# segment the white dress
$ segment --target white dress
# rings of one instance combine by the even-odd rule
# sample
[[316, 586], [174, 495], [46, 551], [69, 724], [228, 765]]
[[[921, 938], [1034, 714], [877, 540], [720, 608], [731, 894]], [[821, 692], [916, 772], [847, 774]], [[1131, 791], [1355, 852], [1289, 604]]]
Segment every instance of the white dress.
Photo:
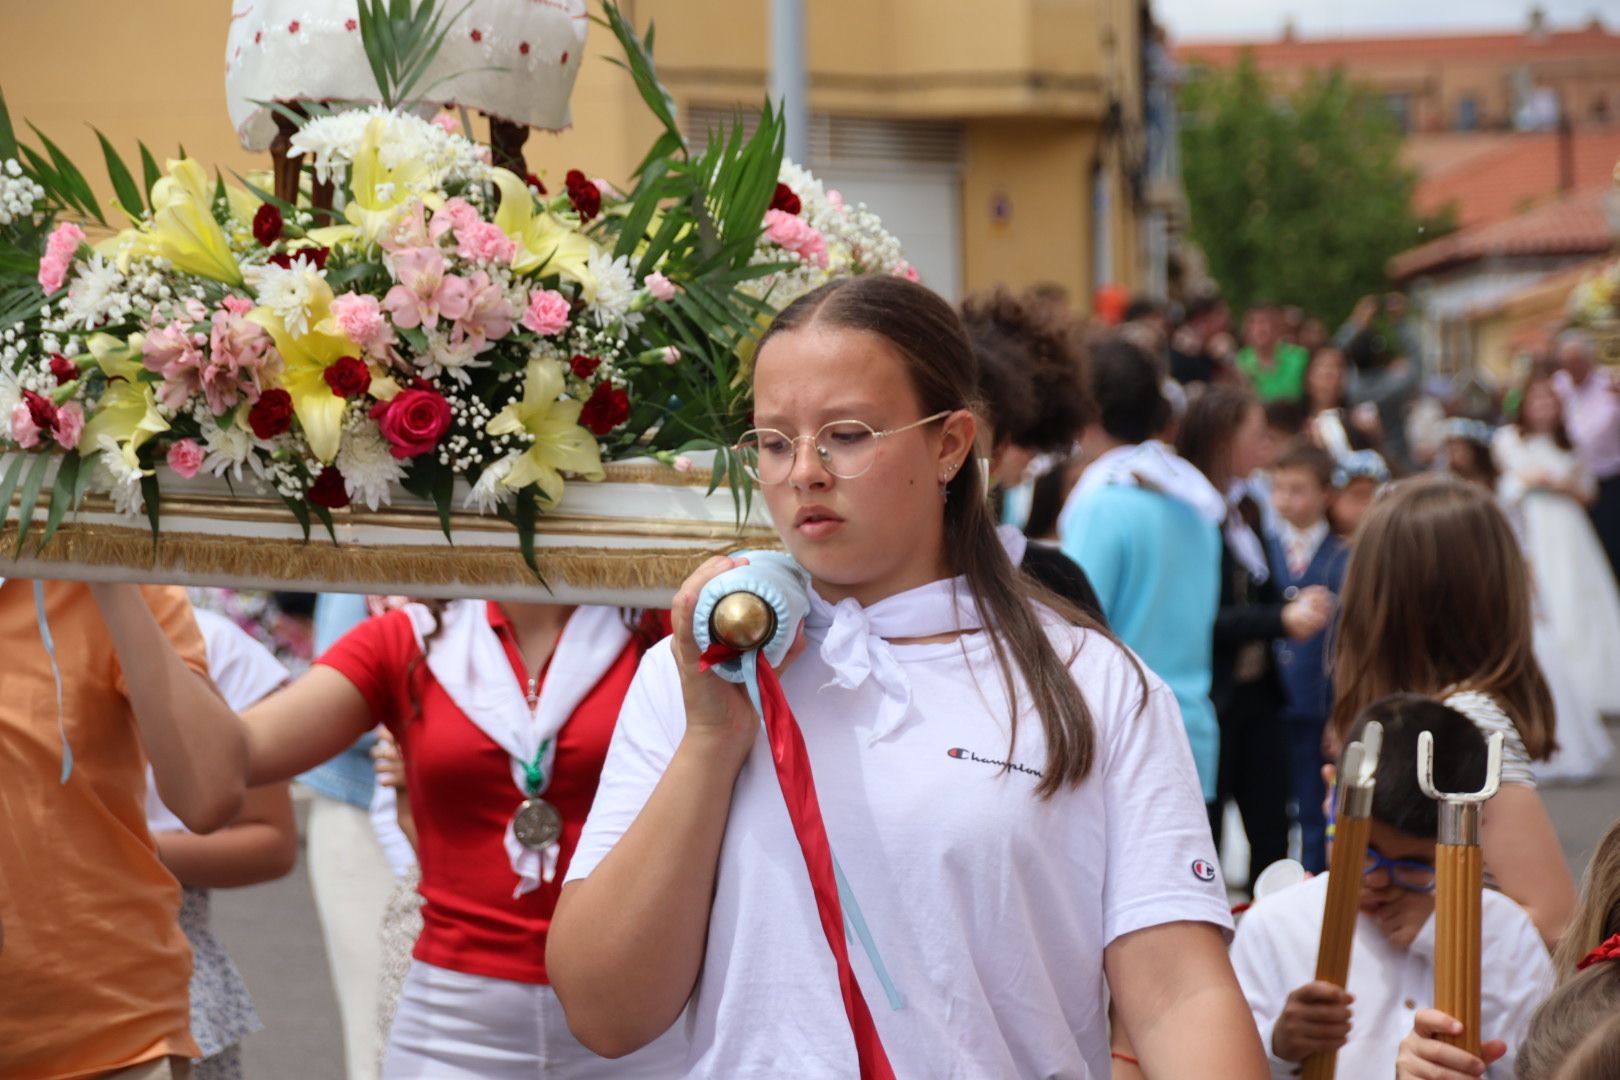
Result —
[[[414, 95], [430, 103], [463, 105], [503, 119], [547, 130], [562, 130], [570, 125], [569, 99], [583, 56], [588, 18], [586, 0], [473, 0], [451, 24], [440, 51], [416, 87]], [[378, 90], [360, 39], [355, 0], [235, 0], [226, 45], [226, 91], [231, 120], [244, 147], [257, 151], [267, 149], [276, 133], [273, 113], [257, 102], [303, 100], [377, 101]], [[442, 5], [452, 12], [461, 11], [460, 2]]]
[[1531, 487], [1538, 472], [1565, 483], [1592, 484], [1572, 452], [1560, 448], [1549, 435], [1521, 436], [1515, 428], [1505, 427], [1497, 433], [1492, 450], [1502, 474], [1498, 492], [1525, 546], [1535, 585], [1538, 612], [1546, 623], [1545, 644], [1538, 644], [1538, 656], [1550, 658], [1554, 683], [1568, 684], [1563, 696], [1573, 711], [1566, 715], [1560, 700], [1557, 736], [1565, 751], [1552, 764], [1554, 771], [1573, 769], [1574, 775], [1595, 773], [1612, 749], [1598, 714], [1620, 712], [1620, 675], [1614, 661], [1620, 654], [1620, 592], [1591, 522], [1580, 503], [1565, 495]]

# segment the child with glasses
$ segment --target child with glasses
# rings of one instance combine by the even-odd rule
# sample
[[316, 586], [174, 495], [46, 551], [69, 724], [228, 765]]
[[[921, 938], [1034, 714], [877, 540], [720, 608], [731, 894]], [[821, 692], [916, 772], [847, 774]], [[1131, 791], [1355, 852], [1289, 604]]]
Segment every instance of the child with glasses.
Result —
[[[1328, 886], [1326, 873], [1257, 901], [1240, 923], [1231, 956], [1268, 1052], [1274, 1077], [1294, 1076], [1301, 1062], [1318, 1051], [1338, 1050], [1338, 1076], [1385, 1077], [1393, 1070], [1401, 1040], [1411, 1029], [1415, 1012], [1432, 1004], [1435, 944], [1434, 895], [1438, 804], [1422, 794], [1417, 781], [1416, 750], [1420, 732], [1433, 734], [1436, 783], [1443, 790], [1476, 790], [1483, 782], [1487, 755], [1485, 739], [1468, 717], [1430, 698], [1402, 693], [1373, 702], [1359, 717], [1346, 741], [1357, 741], [1369, 721], [1384, 725], [1361, 896], [1346, 989], [1313, 979]], [[1522, 1038], [1531, 1015], [1552, 984], [1551, 960], [1533, 923], [1521, 908], [1502, 894], [1487, 890], [1482, 897], [1482, 1029], [1514, 1046]], [[1507, 1079], [1512, 1070], [1498, 1065], [1485, 1075]]]

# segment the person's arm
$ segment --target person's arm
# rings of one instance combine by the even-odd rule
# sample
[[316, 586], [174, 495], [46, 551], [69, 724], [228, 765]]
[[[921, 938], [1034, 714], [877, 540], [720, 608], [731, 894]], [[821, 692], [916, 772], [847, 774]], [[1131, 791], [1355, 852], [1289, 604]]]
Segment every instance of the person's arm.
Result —
[[228, 826], [204, 837], [183, 832], [155, 832], [154, 838], [161, 861], [183, 885], [192, 888], [231, 888], [258, 884], [282, 878], [293, 869], [297, 858], [296, 824], [287, 784], [279, 783], [247, 790], [240, 818]]
[[1495, 797], [1485, 806], [1481, 831], [1482, 858], [1502, 893], [1517, 902], [1531, 918], [1549, 950], [1555, 946], [1572, 915], [1576, 901], [1575, 886], [1560, 843], [1540, 795], [1534, 788], [1521, 784], [1503, 784]]
[[372, 710], [364, 695], [347, 676], [323, 664], [316, 664], [289, 686], [265, 698], [242, 715], [247, 735], [250, 783], [264, 784], [291, 779], [342, 752], [375, 725]]
[[[588, 876], [564, 885], [547, 935], [547, 971], [576, 1039], [605, 1058], [623, 1056], [653, 1041], [675, 1021], [693, 991], [703, 959], [720, 849], [728, 821], [733, 785], [756, 740], [759, 723], [742, 688], [698, 669], [699, 652], [691, 630], [698, 593], [709, 580], [740, 562], [726, 557], [710, 560], [682, 585], [673, 602], [673, 654], [679, 673], [686, 725], [659, 779], [627, 828]], [[594, 820], [630, 768], [648, 772], [658, 763], [634, 759], [639, 749], [627, 745], [627, 715], [657, 710], [639, 676], [623, 709], [592, 816]]]
[[1145, 1076], [1155, 1080], [1199, 1076], [1223, 1077], [1227, 1080], [1264, 1080], [1271, 1074], [1257, 1030], [1233, 971], [1218, 927], [1204, 923], [1180, 922], [1152, 926], [1117, 938], [1104, 950], [1104, 968], [1115, 1012]]
[[1435, 1008], [1426, 1008], [1415, 1012], [1413, 1030], [1401, 1041], [1396, 1062], [1396, 1080], [1474, 1080], [1483, 1075], [1486, 1066], [1506, 1054], [1506, 1045], [1498, 1039], [1482, 1043], [1480, 1058], [1464, 1050], [1441, 1041], [1439, 1035], [1460, 1035], [1464, 1029], [1462, 1023]]
[[[137, 723], [141, 742], [151, 764], [158, 796], [190, 830], [201, 834], [217, 830], [235, 819], [242, 809], [246, 790], [247, 743], [242, 724], [208, 679], [183, 659], [139, 586], [97, 583], [89, 586], [115, 648], [126, 695]], [[182, 616], [192, 619], [187, 606]]]

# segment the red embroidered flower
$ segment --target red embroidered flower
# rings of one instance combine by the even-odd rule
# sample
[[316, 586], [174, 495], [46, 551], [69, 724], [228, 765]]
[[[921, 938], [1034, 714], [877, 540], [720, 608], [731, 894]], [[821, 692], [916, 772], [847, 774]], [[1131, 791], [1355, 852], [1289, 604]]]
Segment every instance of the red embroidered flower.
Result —
[[356, 20], [352, 18], [345, 20], [345, 30], [352, 32], [356, 30], [358, 25]]
[[474, 27], [470, 32], [470, 38], [475, 43], [482, 42], [482, 31]]
[[543, 196], [548, 194], [548, 190], [540, 178], [536, 173], [531, 172], [527, 174], [526, 181], [527, 186], [532, 189], [538, 194]]
[[796, 215], [800, 214], [802, 207], [801, 201], [788, 185], [778, 181], [769, 209], [782, 211], [791, 215]]
[[520, 43], [519, 48], [520, 54], [527, 56], [530, 52], [530, 45], [526, 40]]
[[1577, 965], [1578, 971], [1600, 962], [1620, 960], [1620, 933], [1611, 936], [1592, 950]]
[[308, 500], [315, 505], [331, 509], [338, 509], [348, 506], [351, 500], [346, 488], [344, 477], [336, 467], [326, 466], [322, 471], [307, 493]]
[[301, 23], [297, 20], [294, 20], [289, 23], [288, 30], [289, 34], [295, 34], [299, 32]]
[[601, 363], [600, 357], [576, 354], [570, 359], [570, 365], [573, 375], [582, 380], [590, 379]]
[[268, 440], [286, 432], [290, 428], [293, 411], [291, 395], [284, 389], [274, 388], [263, 392], [250, 409], [248, 417], [250, 428], [259, 439]]
[[365, 363], [353, 356], [340, 357], [323, 371], [323, 378], [335, 395], [347, 399], [363, 394], [368, 390], [371, 382], [371, 374]]
[[449, 402], [426, 382], [419, 379], [408, 389], [402, 391], [389, 401], [376, 403], [370, 414], [389, 443], [392, 456], [399, 459], [416, 457], [431, 451], [451, 426], [452, 418]]
[[567, 64], [569, 59], [570, 53], [565, 50], [561, 55], [560, 63], [563, 65]]
[[283, 218], [279, 209], [271, 203], [262, 203], [255, 213], [252, 224], [252, 232], [256, 240], [263, 246], [270, 246], [281, 237], [283, 230]]
[[597, 385], [591, 396], [581, 408], [580, 423], [597, 436], [604, 436], [628, 419], [630, 411], [629, 399], [626, 391], [604, 382]]
[[565, 183], [569, 200], [579, 214], [582, 222], [588, 222], [599, 213], [601, 204], [601, 190], [578, 169], [571, 169], [566, 174]]
[[58, 353], [52, 353], [50, 360], [50, 370], [58, 385], [62, 385], [78, 378], [79, 372], [77, 366], [69, 359]]
[[259, 45], [262, 41], [262, 31], [256, 31], [254, 37], [254, 43]]
[[267, 260], [268, 264], [280, 267], [284, 269], [290, 269], [294, 259], [300, 257], [307, 259], [317, 271], [323, 269], [331, 250], [325, 247], [301, 249], [297, 252], [272, 254]]

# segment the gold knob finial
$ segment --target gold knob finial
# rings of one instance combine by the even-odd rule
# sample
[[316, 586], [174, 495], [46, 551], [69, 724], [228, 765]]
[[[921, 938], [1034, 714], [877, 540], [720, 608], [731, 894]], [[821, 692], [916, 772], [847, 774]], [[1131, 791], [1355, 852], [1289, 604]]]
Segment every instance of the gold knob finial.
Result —
[[714, 641], [736, 650], [745, 652], [762, 646], [774, 636], [777, 626], [776, 614], [772, 606], [751, 592], [739, 591], [726, 595], [715, 606], [710, 618], [710, 636]]

